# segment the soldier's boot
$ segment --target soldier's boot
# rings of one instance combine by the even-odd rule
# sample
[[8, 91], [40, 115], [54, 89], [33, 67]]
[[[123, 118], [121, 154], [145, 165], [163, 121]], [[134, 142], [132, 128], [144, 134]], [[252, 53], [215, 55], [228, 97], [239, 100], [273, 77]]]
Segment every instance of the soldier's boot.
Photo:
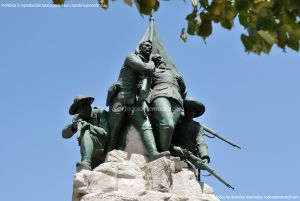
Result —
[[76, 172], [80, 172], [82, 170], [91, 170], [91, 168], [83, 163], [82, 162], [78, 162], [77, 164], [76, 162]]
[[81, 162], [79, 163], [78, 164], [79, 167], [85, 169], [91, 169], [91, 164], [92, 156], [94, 148], [94, 144], [90, 135], [88, 131], [86, 131], [82, 136], [80, 140], [80, 144], [81, 158]]
[[149, 160], [152, 161], [157, 159], [161, 157], [170, 157], [170, 153], [169, 151], [159, 152], [158, 153], [154, 137], [152, 130], [145, 130], [141, 132], [141, 136], [149, 157]]

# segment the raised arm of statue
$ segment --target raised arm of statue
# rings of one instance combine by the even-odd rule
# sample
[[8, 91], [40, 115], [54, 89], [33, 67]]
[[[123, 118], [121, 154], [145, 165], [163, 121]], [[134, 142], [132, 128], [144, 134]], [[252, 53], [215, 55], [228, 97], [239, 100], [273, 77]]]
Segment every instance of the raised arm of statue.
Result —
[[138, 55], [134, 54], [130, 54], [130, 55], [126, 57], [124, 65], [133, 69], [141, 73], [150, 73], [154, 71], [155, 66], [153, 62], [154, 61], [150, 61], [146, 63], [142, 61], [142, 60]]
[[72, 137], [76, 132], [77, 131], [74, 131], [72, 124], [68, 124], [62, 131], [62, 137], [67, 139]]

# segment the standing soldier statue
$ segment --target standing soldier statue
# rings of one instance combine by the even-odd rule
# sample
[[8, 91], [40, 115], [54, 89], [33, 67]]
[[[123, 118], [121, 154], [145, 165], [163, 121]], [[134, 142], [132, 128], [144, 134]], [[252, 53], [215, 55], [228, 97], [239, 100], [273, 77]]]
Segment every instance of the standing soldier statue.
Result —
[[145, 100], [138, 101], [137, 97], [139, 93], [139, 85], [141, 85], [144, 75], [151, 75], [155, 68], [154, 64], [150, 59], [152, 48], [152, 41], [145, 41], [139, 44], [139, 50], [134, 53], [127, 56], [122, 68], [121, 68], [117, 84], [113, 85], [110, 89], [108, 94], [107, 103], [110, 107], [109, 119], [110, 133], [110, 139], [108, 145], [107, 152], [117, 148], [118, 143], [121, 138], [120, 133], [126, 119], [128, 117], [140, 134], [148, 154], [150, 161], [161, 157], [170, 155], [169, 151], [159, 153], [157, 149], [151, 125], [147, 114], [148, 112], [148, 106]]
[[74, 101], [69, 110], [70, 115], [74, 115], [72, 123], [68, 125], [63, 129], [62, 134], [62, 138], [71, 138], [77, 132], [78, 142], [80, 146], [81, 156], [81, 162], [76, 164], [77, 171], [84, 169], [90, 170], [96, 167], [105, 160], [105, 146], [108, 139], [108, 129], [107, 112], [101, 110], [97, 108], [92, 108], [91, 105], [95, 99], [93, 97], [89, 97], [77, 96]]
[[183, 100], [186, 95], [186, 87], [184, 82], [181, 76], [167, 66], [162, 57], [158, 54], [152, 56], [152, 60], [154, 61], [156, 67], [152, 79], [151, 96], [150, 101], [152, 109], [151, 116], [152, 124], [155, 128], [158, 143], [160, 151], [165, 151], [169, 150], [171, 143], [173, 132], [179, 118], [183, 109]]

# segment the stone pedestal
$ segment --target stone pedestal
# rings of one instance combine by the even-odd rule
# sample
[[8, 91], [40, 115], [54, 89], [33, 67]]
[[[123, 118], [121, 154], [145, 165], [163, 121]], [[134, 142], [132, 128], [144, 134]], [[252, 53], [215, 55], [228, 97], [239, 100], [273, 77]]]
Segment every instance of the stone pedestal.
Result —
[[106, 162], [100, 165], [92, 171], [86, 170], [82, 170], [74, 175], [73, 195], [72, 201], [166, 201], [218, 201], [219, 199], [215, 196], [212, 188], [206, 184], [200, 183], [197, 181], [193, 171], [186, 168], [178, 158], [169, 159], [164, 157], [151, 162], [147, 164], [147, 159], [143, 155], [114, 150], [107, 155]]

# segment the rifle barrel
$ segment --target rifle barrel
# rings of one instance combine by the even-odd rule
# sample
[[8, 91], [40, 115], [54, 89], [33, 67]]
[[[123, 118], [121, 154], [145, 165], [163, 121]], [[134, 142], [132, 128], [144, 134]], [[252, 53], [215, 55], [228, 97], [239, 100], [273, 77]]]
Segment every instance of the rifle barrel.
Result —
[[203, 163], [203, 169], [205, 169], [207, 171], [220, 181], [228, 187], [234, 190], [234, 187], [233, 187], [228, 183], [221, 177], [212, 169], [207, 165]]
[[208, 165], [200, 158], [196, 157], [193, 153], [185, 149], [182, 149], [183, 152], [186, 158], [186, 162], [187, 160], [188, 164], [190, 164], [193, 169], [200, 168], [207, 171], [216, 178], [228, 187], [234, 190], [235, 189], [220, 176]]
[[218, 138], [223, 141], [229, 144], [234, 147], [239, 148], [237, 149], [241, 149], [241, 147], [235, 144], [221, 136], [216, 132], [207, 127], [202, 125], [203, 129], [207, 132]]

